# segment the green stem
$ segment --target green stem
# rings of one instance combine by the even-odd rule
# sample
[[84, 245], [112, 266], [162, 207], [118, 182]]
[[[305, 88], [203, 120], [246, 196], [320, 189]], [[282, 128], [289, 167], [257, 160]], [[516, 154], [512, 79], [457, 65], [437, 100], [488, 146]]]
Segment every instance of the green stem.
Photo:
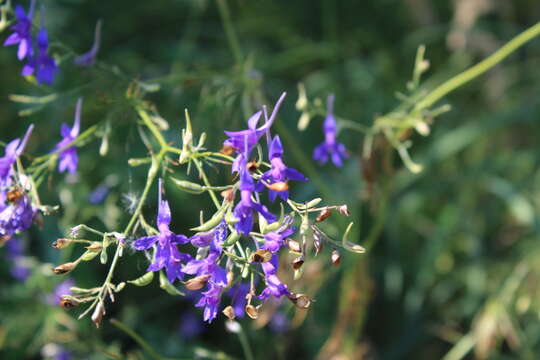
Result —
[[254, 356], [252, 351], [247, 337], [243, 329], [239, 323], [238, 323], [240, 327], [240, 332], [239, 330], [238, 335], [244, 354], [246, 360], [254, 360]]
[[540, 34], [540, 22], [539, 22], [518, 35], [490, 56], [471, 68], [446, 81], [431, 92], [419, 102], [418, 102], [414, 108], [415, 111], [420, 111], [428, 108], [440, 99], [455, 89], [474, 79], [493, 67], [511, 54], [520, 47]]
[[234, 57], [237, 64], [241, 64], [243, 61], [243, 55], [240, 47], [239, 42], [233, 27], [229, 9], [226, 0], [217, 0], [217, 3], [220, 15], [226, 34], [228, 42]]
[[203, 182], [208, 189], [208, 193], [209, 193], [215, 205], [218, 210], [221, 206], [221, 205], [216, 195], [214, 190], [212, 190], [212, 186], [209, 181], [199, 160], [197, 159], [193, 159], [193, 161], [199, 172], [203, 180]]

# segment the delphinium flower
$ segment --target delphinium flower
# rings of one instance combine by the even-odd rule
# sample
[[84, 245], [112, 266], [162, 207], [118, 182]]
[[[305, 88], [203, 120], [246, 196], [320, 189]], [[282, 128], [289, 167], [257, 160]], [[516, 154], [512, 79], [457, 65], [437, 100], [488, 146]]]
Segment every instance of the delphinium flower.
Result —
[[159, 189], [157, 223], [159, 234], [150, 236], [142, 237], [136, 240], [132, 244], [133, 248], [140, 251], [147, 250], [156, 243], [156, 251], [153, 262], [150, 265], [147, 270], [149, 272], [159, 271], [160, 269], [165, 268], [168, 280], [172, 282], [176, 279], [182, 280], [184, 275], [181, 269], [183, 264], [191, 259], [189, 254], [179, 252], [177, 245], [188, 243], [189, 239], [186, 236], [174, 234], [169, 228], [171, 221], [171, 214], [168, 202], [162, 199], [162, 181], [160, 178], [158, 187]]
[[[53, 151], [57, 151], [64, 148], [76, 139], [80, 131], [80, 126], [82, 102], [82, 98], [77, 99], [74, 124], [71, 129], [67, 124], [63, 123], [60, 131], [63, 138], [55, 147]], [[62, 172], [67, 171], [71, 173], [75, 173], [78, 165], [78, 157], [75, 145], [63, 150], [59, 155], [58, 171]]]
[[262, 300], [266, 300], [270, 297], [279, 298], [283, 296], [290, 296], [291, 294], [288, 288], [285, 284], [281, 282], [277, 275], [278, 265], [278, 255], [274, 254], [270, 261], [261, 264], [265, 277], [265, 282], [266, 286], [262, 292], [257, 298]]
[[[268, 187], [270, 201], [274, 201], [278, 195], [285, 202], [288, 198], [288, 187], [287, 183], [289, 180], [302, 181], [307, 181], [308, 179], [296, 169], [287, 167], [283, 161], [283, 147], [279, 136], [277, 134], [269, 145], [269, 159], [272, 167], [262, 175], [258, 184], [257, 185], [257, 191], [261, 191], [266, 187]], [[271, 184], [277, 184], [282, 185], [281, 188], [272, 188]]]
[[59, 304], [62, 299], [62, 296], [67, 295], [71, 295], [71, 287], [75, 286], [74, 279], [68, 278], [62, 282], [57, 285], [52, 293], [47, 295], [45, 299], [47, 304], [55, 306]]
[[330, 157], [335, 166], [340, 167], [343, 165], [343, 159], [349, 157], [345, 146], [341, 143], [336, 141], [337, 129], [336, 121], [333, 114], [334, 95], [329, 95], [327, 101], [327, 115], [324, 122], [323, 128], [325, 137], [325, 141], [319, 145], [314, 149], [313, 156], [314, 160], [315, 160], [322, 164], [326, 163]]
[[12, 235], [24, 231], [30, 227], [36, 214], [36, 210], [32, 204], [29, 196], [22, 190], [15, 190], [17, 193], [13, 199], [9, 200], [4, 204], [0, 205], [0, 236]]
[[23, 257], [23, 247], [19, 239], [13, 237], [7, 241], [6, 245], [7, 254], [11, 263], [10, 270], [11, 275], [17, 280], [21, 281], [25, 281], [29, 277], [30, 273], [30, 269], [24, 264]]
[[24, 137], [22, 140], [18, 138], [13, 140], [6, 145], [4, 157], [0, 157], [0, 190], [4, 191], [6, 186], [11, 183], [11, 178], [13, 171], [13, 166], [17, 158], [21, 155], [32, 132], [34, 126], [30, 125], [26, 132]]
[[233, 308], [235, 317], [239, 317], [240, 318], [244, 316], [245, 312], [245, 307], [247, 303], [247, 299], [246, 296], [249, 292], [250, 288], [250, 284], [246, 283], [238, 282], [229, 289], [229, 296], [231, 297], [232, 307]]
[[98, 20], [95, 30], [94, 38], [94, 42], [90, 50], [82, 55], [78, 56], [74, 59], [75, 64], [82, 66], [90, 66], [95, 63], [97, 54], [99, 50], [101, 41], [101, 31], [102, 21]]
[[182, 269], [185, 274], [196, 275], [186, 287], [196, 289], [207, 286], [206, 291], [202, 292], [201, 297], [195, 306], [200, 307], [204, 307], [204, 321], [210, 322], [216, 317], [223, 290], [227, 285], [227, 275], [225, 269], [219, 266], [218, 262], [222, 252], [222, 244], [228, 234], [226, 225], [223, 222], [211, 231], [194, 235], [190, 240], [193, 245], [208, 252], [206, 257], [202, 259], [194, 259], [188, 262]]
[[269, 251], [274, 254], [278, 252], [285, 243], [285, 239], [294, 234], [296, 228], [292, 226], [292, 218], [288, 216], [283, 220], [283, 223], [280, 228], [274, 231], [264, 234], [264, 238], [265, 242], [261, 248]]
[[19, 60], [22, 60], [27, 57], [31, 57], [33, 55], [32, 42], [32, 35], [31, 31], [35, 0], [32, 0], [28, 14], [25, 11], [19, 4], [15, 8], [15, 15], [17, 19], [17, 23], [13, 25], [10, 29], [14, 31], [4, 42], [4, 46], [9, 46], [18, 44], [18, 50], [17, 55]]
[[38, 32], [37, 37], [37, 47], [38, 49], [37, 54], [34, 54], [23, 68], [21, 74], [24, 76], [29, 76], [35, 74], [38, 84], [52, 84], [55, 76], [58, 71], [58, 67], [54, 59], [47, 55], [49, 45], [47, 32], [45, 28], [41, 28]]

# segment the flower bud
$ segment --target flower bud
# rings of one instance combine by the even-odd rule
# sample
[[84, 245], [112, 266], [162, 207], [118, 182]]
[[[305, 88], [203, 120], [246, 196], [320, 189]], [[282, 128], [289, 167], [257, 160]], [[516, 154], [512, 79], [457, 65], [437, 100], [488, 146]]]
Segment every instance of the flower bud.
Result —
[[75, 298], [75, 297], [63, 295], [59, 303], [60, 306], [65, 309], [70, 309], [72, 308], [80, 305], [80, 301]]
[[290, 188], [289, 187], [287, 182], [277, 182], [270, 185], [267, 185], [267, 188], [274, 191], [281, 192], [286, 191]]
[[235, 318], [235, 313], [233, 308], [230, 305], [226, 307], [222, 312], [229, 320], [234, 320]]
[[337, 209], [340, 214], [340, 215], [345, 216], [349, 216], [351, 215], [346, 204], [339, 206]]
[[304, 256], [302, 255], [293, 260], [292, 265], [293, 269], [296, 270], [300, 269], [304, 263]]
[[102, 321], [103, 317], [105, 313], [105, 309], [104, 305], [102, 301], [99, 301], [91, 317], [91, 319], [95, 324], [98, 329]]
[[269, 250], [265, 249], [260, 249], [256, 251], [251, 255], [251, 262], [261, 263], [265, 263], [271, 260], [272, 256], [272, 254]]
[[331, 216], [331, 209], [327, 208], [324, 208], [319, 214], [316, 219], [317, 222], [321, 222], [325, 220]]
[[57, 275], [60, 275], [68, 273], [74, 269], [77, 265], [77, 263], [75, 262], [69, 262], [64, 264], [63, 264], [53, 268], [53, 272]]
[[258, 311], [258, 307], [256, 307], [250, 304], [248, 304], [247, 306], [246, 304], [245, 310], [246, 314], [252, 319], [255, 320], [257, 319], [259, 315]]
[[296, 241], [289, 239], [287, 242], [287, 244], [290, 250], [294, 252], [300, 253], [301, 251], [301, 245]]
[[339, 266], [340, 264], [341, 257], [339, 251], [336, 249], [335, 248], [332, 252], [331, 257], [331, 261], [333, 266]]
[[72, 243], [71, 239], [63, 238], [59, 238], [53, 242], [52, 247], [58, 249], [62, 249], [67, 247]]
[[291, 301], [297, 308], [302, 309], [307, 309], [310, 307], [312, 300], [305, 294], [292, 294], [288, 297]]
[[205, 286], [208, 281], [210, 277], [210, 275], [202, 275], [195, 277], [185, 282], [185, 287], [189, 290], [193, 291], [195, 290], [199, 290]]

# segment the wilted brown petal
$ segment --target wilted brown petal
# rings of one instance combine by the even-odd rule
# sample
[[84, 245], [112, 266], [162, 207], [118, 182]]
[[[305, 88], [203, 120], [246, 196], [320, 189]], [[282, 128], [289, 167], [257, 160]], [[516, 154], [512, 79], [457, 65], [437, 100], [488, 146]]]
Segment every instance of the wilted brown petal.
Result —
[[327, 208], [324, 208], [319, 214], [316, 219], [317, 222], [321, 222], [325, 220], [331, 216], [331, 209]]
[[223, 314], [230, 320], [234, 320], [235, 316], [235, 313], [233, 307], [229, 305], [223, 310]]
[[259, 314], [258, 313], [258, 308], [250, 304], [248, 304], [247, 306], [246, 304], [245, 310], [246, 314], [252, 319], [257, 319]]
[[202, 275], [193, 278], [185, 282], [185, 287], [189, 290], [193, 291], [195, 290], [199, 290], [205, 286], [209, 279], [210, 275]]
[[269, 188], [269, 189], [274, 191], [281, 192], [286, 191], [290, 188], [289, 187], [287, 182], [277, 182], [266, 186]]
[[256, 251], [251, 255], [251, 262], [261, 263], [265, 263], [271, 260], [272, 256], [272, 254], [269, 250], [265, 249], [260, 249]]

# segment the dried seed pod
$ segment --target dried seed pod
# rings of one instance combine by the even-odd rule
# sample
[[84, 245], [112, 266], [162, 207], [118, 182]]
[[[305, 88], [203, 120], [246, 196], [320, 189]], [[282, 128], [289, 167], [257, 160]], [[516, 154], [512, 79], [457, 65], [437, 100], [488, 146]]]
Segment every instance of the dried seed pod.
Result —
[[53, 272], [57, 275], [60, 275], [68, 273], [74, 269], [77, 265], [77, 263], [75, 262], [69, 262], [64, 264], [63, 264], [53, 268]]
[[302, 254], [301, 256], [300, 256], [293, 260], [292, 265], [293, 269], [296, 270], [300, 269], [304, 263], [305, 262], [304, 257]]
[[193, 291], [195, 290], [199, 290], [205, 286], [208, 281], [210, 277], [210, 275], [202, 275], [195, 277], [185, 282], [185, 287], [189, 290]]
[[324, 208], [319, 214], [316, 219], [317, 222], [321, 222], [325, 220], [331, 216], [331, 209], [327, 208]]
[[248, 304], [247, 306], [246, 304], [245, 310], [246, 314], [252, 319], [257, 319], [259, 315], [258, 311], [258, 307], [256, 307], [250, 304]]
[[221, 312], [230, 320], [234, 320], [235, 318], [235, 313], [233, 307], [229, 305]]
[[340, 215], [345, 216], [349, 216], [351, 215], [346, 204], [339, 206], [337, 209], [340, 214]]
[[289, 239], [288, 238], [287, 244], [290, 250], [294, 252], [300, 253], [301, 251], [301, 244], [296, 241]]
[[305, 294], [294, 294], [294, 293], [289, 296], [289, 298], [294, 305], [298, 308], [303, 309], [307, 309], [311, 306], [312, 299], [310, 298]]
[[257, 170], [259, 168], [259, 164], [258, 163], [256, 160], [250, 160], [246, 165], [246, 167], [249, 172], [253, 172]]
[[220, 193], [222, 197], [223, 197], [225, 201], [229, 202], [233, 202], [235, 193], [233, 189], [229, 189], [225, 190]]
[[98, 329], [102, 321], [103, 317], [105, 313], [105, 309], [104, 305], [102, 301], [99, 301], [91, 317], [91, 319], [95, 324]]
[[220, 153], [228, 156], [232, 155], [237, 149], [234, 147], [230, 145], [223, 145], [222, 150], [221, 148]]
[[102, 250], [103, 246], [104, 245], [100, 242], [94, 241], [89, 246], [85, 247], [88, 250], [92, 252], [98, 252]]
[[319, 255], [319, 253], [323, 250], [324, 246], [323, 240], [322, 239], [319, 233], [315, 232], [313, 234], [314, 240], [313, 238], [313, 243], [315, 251], [315, 256]]
[[67, 247], [72, 243], [71, 239], [61, 238], [59, 238], [53, 242], [52, 247], [58, 249], [62, 249]]
[[252, 262], [261, 263], [265, 263], [271, 260], [272, 256], [272, 254], [269, 250], [265, 249], [259, 249], [252, 254], [251, 257], [250, 261]]
[[69, 296], [63, 296], [60, 301], [59, 304], [62, 308], [69, 309], [80, 305], [80, 300], [79, 302], [76, 298]]
[[337, 249], [333, 249], [331, 256], [331, 261], [333, 266], [339, 266], [340, 264], [341, 257], [339, 252]]
[[289, 188], [288, 183], [286, 182], [278, 182], [268, 185], [266, 185], [268, 189], [279, 192], [287, 191]]

